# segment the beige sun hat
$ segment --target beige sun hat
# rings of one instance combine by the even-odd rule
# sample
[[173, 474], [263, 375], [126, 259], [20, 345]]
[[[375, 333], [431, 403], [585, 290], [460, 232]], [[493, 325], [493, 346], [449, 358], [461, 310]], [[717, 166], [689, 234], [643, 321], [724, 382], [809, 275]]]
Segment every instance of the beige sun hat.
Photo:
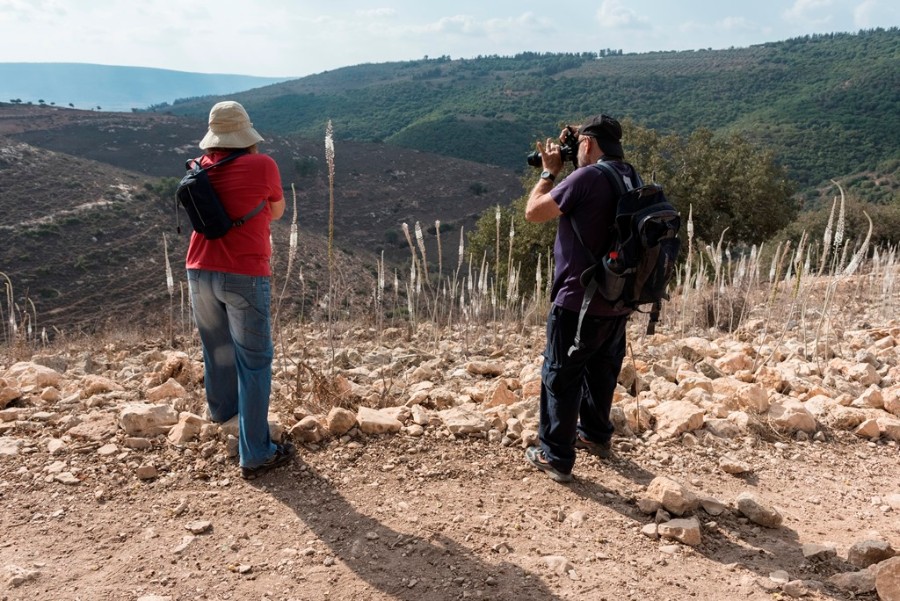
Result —
[[233, 101], [223, 101], [214, 105], [209, 114], [209, 130], [199, 144], [200, 149], [217, 148], [247, 148], [264, 140], [258, 132], [253, 128], [247, 112], [240, 103]]

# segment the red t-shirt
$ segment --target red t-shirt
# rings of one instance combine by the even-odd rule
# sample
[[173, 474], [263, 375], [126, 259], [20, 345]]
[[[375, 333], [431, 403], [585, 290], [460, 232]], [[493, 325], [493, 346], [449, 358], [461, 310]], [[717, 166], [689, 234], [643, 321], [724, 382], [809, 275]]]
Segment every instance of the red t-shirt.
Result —
[[[246, 154], [207, 172], [210, 180], [226, 211], [232, 219], [237, 219], [249, 213], [264, 199], [268, 201], [263, 209], [241, 226], [231, 228], [224, 237], [210, 241], [196, 231], [192, 233], [186, 261], [186, 268], [234, 273], [255, 276], [270, 276], [270, 228], [271, 208], [269, 203], [283, 200], [282, 184], [277, 164], [270, 156], [262, 154]], [[228, 156], [228, 152], [215, 152], [201, 157], [201, 165], [205, 167]]]

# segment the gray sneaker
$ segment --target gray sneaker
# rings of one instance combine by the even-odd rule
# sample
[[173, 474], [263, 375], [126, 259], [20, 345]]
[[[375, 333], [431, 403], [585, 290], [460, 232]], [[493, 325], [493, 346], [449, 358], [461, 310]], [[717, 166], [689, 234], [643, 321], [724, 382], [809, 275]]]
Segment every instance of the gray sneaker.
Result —
[[289, 462], [296, 451], [293, 444], [289, 442], [281, 444], [276, 443], [276, 450], [272, 457], [262, 464], [254, 467], [241, 467], [241, 475], [243, 479], [252, 480], [273, 469]]
[[536, 446], [532, 446], [527, 448], [525, 453], [526, 459], [531, 465], [547, 474], [554, 481], [562, 483], [572, 482], [574, 479], [571, 472], [567, 473], [563, 472], [552, 466], [546, 458], [541, 448]]
[[591, 441], [584, 437], [579, 433], [576, 438], [575, 448], [584, 450], [591, 454], [603, 459], [611, 459], [613, 456], [611, 441], [607, 441], [603, 443], [599, 443]]

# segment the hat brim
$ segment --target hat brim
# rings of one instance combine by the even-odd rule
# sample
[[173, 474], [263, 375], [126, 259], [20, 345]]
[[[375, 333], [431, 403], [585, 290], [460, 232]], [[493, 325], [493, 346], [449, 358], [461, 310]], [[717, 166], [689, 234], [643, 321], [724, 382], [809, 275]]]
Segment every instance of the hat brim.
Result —
[[238, 131], [217, 134], [209, 130], [199, 144], [199, 148], [205, 150], [211, 148], [247, 148], [256, 144], [264, 141], [264, 139], [252, 126]]

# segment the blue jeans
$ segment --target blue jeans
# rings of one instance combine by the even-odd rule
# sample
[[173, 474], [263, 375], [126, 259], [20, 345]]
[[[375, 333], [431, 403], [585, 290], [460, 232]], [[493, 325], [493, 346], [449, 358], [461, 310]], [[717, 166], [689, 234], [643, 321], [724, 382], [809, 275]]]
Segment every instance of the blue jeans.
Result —
[[575, 459], [575, 443], [577, 432], [592, 442], [604, 443], [610, 440], [614, 428], [609, 418], [613, 395], [625, 353], [626, 343], [625, 328], [629, 316], [613, 317], [585, 316], [581, 332], [582, 347], [569, 356], [568, 352], [574, 341], [579, 313], [553, 305], [547, 321], [547, 340], [542, 371], [539, 434], [540, 444], [546, 458], [555, 468], [566, 473], [571, 472]]
[[268, 277], [189, 269], [188, 274], [193, 312], [202, 343], [205, 372], [205, 386], [208, 408], [213, 421], [223, 423], [238, 414], [240, 466], [245, 467], [257, 467], [274, 455], [276, 448], [270, 438], [268, 417], [273, 349], [270, 327], [270, 282]]

